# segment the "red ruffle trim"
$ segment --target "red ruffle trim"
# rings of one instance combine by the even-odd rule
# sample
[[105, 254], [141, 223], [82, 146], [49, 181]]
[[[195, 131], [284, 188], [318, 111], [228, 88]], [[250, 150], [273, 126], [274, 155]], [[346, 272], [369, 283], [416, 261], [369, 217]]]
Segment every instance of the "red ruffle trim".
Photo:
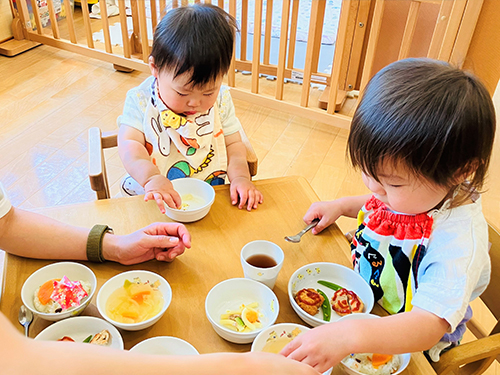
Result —
[[408, 215], [396, 213], [389, 210], [383, 202], [373, 196], [364, 204], [367, 211], [373, 211], [366, 226], [376, 233], [386, 236], [392, 236], [399, 240], [429, 238], [432, 228], [433, 222], [433, 218], [425, 213], [414, 215]]

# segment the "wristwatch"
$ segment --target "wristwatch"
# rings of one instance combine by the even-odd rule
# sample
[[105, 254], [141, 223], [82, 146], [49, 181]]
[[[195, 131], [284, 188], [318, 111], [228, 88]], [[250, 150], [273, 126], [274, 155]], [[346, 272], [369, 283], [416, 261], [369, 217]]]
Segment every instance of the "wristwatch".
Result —
[[89, 233], [87, 241], [86, 251], [87, 255], [87, 259], [92, 262], [101, 263], [105, 262], [106, 260], [103, 256], [103, 251], [102, 246], [103, 238], [106, 233], [110, 233], [113, 234], [113, 229], [106, 225], [97, 224], [92, 227]]

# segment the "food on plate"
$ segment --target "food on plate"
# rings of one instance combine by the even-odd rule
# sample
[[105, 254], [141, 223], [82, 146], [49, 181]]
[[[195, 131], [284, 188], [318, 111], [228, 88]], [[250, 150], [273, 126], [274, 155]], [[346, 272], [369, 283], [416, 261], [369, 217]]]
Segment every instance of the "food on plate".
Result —
[[221, 314], [220, 320], [220, 324], [227, 328], [237, 332], [248, 332], [253, 331], [262, 327], [261, 318], [263, 315], [257, 310], [258, 306], [258, 302], [256, 302], [246, 305], [242, 304], [238, 310], [227, 310], [225, 314]]
[[40, 312], [45, 313], [58, 313], [81, 305], [83, 300], [90, 294], [91, 288], [91, 284], [87, 281], [80, 280], [76, 281], [72, 281], [66, 276], [64, 276], [60, 279], [52, 279], [47, 281], [35, 290], [33, 300], [35, 309]]
[[94, 336], [90, 341], [89, 343], [91, 344], [102, 345], [108, 345], [109, 341], [110, 343], [111, 336], [108, 330], [105, 329], [95, 335]]
[[68, 336], [65, 336], [60, 339], [56, 341], [64, 341], [71, 342], [75, 342], [72, 338]]
[[324, 297], [315, 290], [311, 288], [305, 289], [305, 288], [298, 291], [295, 296], [295, 300], [301, 309], [302, 309], [307, 313], [313, 316], [317, 314], [319, 309], [322, 305], [324, 301]]
[[280, 353], [283, 348], [302, 332], [297, 326], [292, 332], [288, 333], [284, 330], [279, 336], [275, 331], [269, 332], [269, 337], [266, 341], [266, 343], [262, 349], [263, 352], [267, 352], [276, 354]]
[[344, 358], [342, 361], [347, 367], [367, 375], [391, 375], [398, 371], [401, 364], [400, 356], [396, 355], [391, 355], [372, 353], [363, 353], [361, 354], [352, 354]]
[[331, 318], [331, 308], [329, 300], [325, 293], [319, 289], [317, 289], [317, 291], [324, 299], [323, 303], [322, 303], [321, 307], [323, 314], [323, 320], [327, 322], [329, 322]]
[[164, 297], [159, 289], [160, 281], [158, 280], [152, 284], [147, 281], [143, 283], [139, 278], [134, 278], [133, 281], [125, 280], [124, 285], [113, 292], [107, 300], [105, 310], [108, 317], [115, 321], [122, 323], [131, 324], [145, 321], [157, 315], [161, 310], [164, 304]]
[[316, 282], [320, 283], [319, 284], [327, 287], [336, 291], [343, 288], [343, 287], [331, 282], [322, 280], [320, 280]]
[[[89, 335], [84, 341], [83, 339], [83, 343], [88, 343], [93, 344], [100, 345], [104, 346], [109, 344], [111, 340], [111, 336], [108, 330], [105, 329], [100, 332], [94, 335]], [[56, 341], [62, 341], [75, 342], [75, 340], [68, 336], [65, 336], [60, 339]]]
[[331, 302], [332, 308], [338, 315], [343, 316], [348, 315], [352, 313], [362, 313], [363, 311], [364, 305], [360, 298], [352, 291], [342, 288], [335, 292], [332, 298]]
[[200, 208], [205, 204], [204, 200], [200, 197], [189, 193], [181, 196], [181, 201], [182, 199], [181, 207], [178, 209], [184, 211], [188, 210], [192, 210]]

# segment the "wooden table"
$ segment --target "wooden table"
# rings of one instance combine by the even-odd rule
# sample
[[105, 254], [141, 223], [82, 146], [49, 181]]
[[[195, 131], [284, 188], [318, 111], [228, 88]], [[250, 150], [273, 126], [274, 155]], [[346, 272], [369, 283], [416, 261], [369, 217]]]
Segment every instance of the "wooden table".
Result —
[[[348, 243], [338, 227], [333, 225], [320, 235], [305, 235], [299, 244], [287, 243], [283, 236], [297, 233], [304, 225], [302, 218], [311, 203], [319, 199], [307, 181], [301, 177], [286, 177], [256, 181], [256, 185], [263, 192], [265, 201], [256, 211], [250, 212], [231, 206], [228, 186], [216, 186], [216, 198], [209, 214], [198, 222], [186, 224], [193, 237], [192, 248], [171, 263], [153, 261], [133, 266], [124, 266], [114, 263], [97, 264], [85, 262], [96, 274], [99, 288], [110, 277], [130, 269], [145, 269], [162, 275], [171, 284], [173, 295], [172, 302], [164, 316], [153, 327], [137, 332], [122, 331], [126, 350], [148, 337], [164, 335], [182, 338], [196, 347], [200, 353], [221, 352], [244, 352], [250, 350], [250, 344], [238, 345], [226, 341], [217, 335], [205, 315], [204, 304], [206, 295], [213, 286], [227, 278], [244, 277], [240, 262], [240, 249], [250, 241], [261, 239], [272, 241], [280, 246], [285, 254], [285, 259], [274, 289], [280, 303], [280, 313], [276, 323], [291, 322], [304, 324], [291, 308], [287, 294], [288, 279], [296, 269], [308, 263], [328, 261], [351, 266]], [[38, 212], [56, 219], [76, 225], [90, 227], [96, 223], [106, 223], [118, 234], [126, 234], [156, 221], [171, 221], [160, 213], [154, 202], [144, 203], [143, 198], [139, 197], [111, 199], [44, 209]], [[18, 310], [21, 304], [20, 291], [24, 281], [32, 272], [52, 262], [8, 256], [6, 260], [5, 291], [0, 305], [0, 309], [21, 332], [22, 328], [17, 321]], [[415, 353], [405, 374], [435, 374], [422, 353]], [[37, 318], [30, 328], [30, 336], [34, 337], [50, 323]], [[86, 314], [98, 314], [92, 304], [86, 310]], [[333, 374], [342, 373], [338, 365]]]

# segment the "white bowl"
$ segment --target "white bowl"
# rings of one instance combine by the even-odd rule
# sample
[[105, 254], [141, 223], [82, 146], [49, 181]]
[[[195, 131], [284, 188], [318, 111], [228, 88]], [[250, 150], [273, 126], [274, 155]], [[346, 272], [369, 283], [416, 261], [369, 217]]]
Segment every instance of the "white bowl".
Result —
[[[220, 336], [228, 341], [239, 344], [246, 344], [252, 342], [261, 331], [275, 322], [278, 316], [279, 310], [279, 302], [274, 292], [265, 285], [259, 282], [250, 279], [242, 278], [233, 278], [221, 282], [213, 287], [207, 295], [205, 303], [205, 309], [207, 317], [214, 329]], [[247, 305], [256, 302], [258, 303], [258, 311], [263, 315], [260, 319], [263, 327], [250, 332], [235, 332], [225, 327], [220, 324], [220, 316], [228, 310], [237, 310], [241, 304]]]
[[[268, 341], [275, 340], [281, 337], [286, 336], [293, 339], [301, 335], [310, 330], [310, 328], [299, 324], [293, 323], [280, 323], [268, 327], [260, 332], [255, 339], [251, 347], [251, 352], [262, 352], [264, 348]], [[331, 373], [332, 369], [330, 369], [323, 373], [323, 375], [327, 375]]]
[[137, 352], [145, 354], [162, 355], [198, 355], [199, 353], [194, 346], [187, 342], [181, 339], [175, 337], [165, 336], [159, 336], [157, 337], [149, 338], [137, 344], [129, 350], [132, 351]]
[[[340, 322], [347, 320], [375, 319], [380, 318], [380, 316], [372, 314], [364, 313], [359, 313], [357, 314], [352, 314], [344, 316], [337, 320]], [[401, 364], [397, 371], [391, 375], [400, 374], [407, 367], [410, 361], [411, 357], [411, 353], [402, 354], [396, 355], [400, 357], [400, 362]], [[365, 374], [349, 367], [341, 361], [341, 365], [346, 373], [352, 375], [365, 375]]]
[[[21, 292], [22, 303], [35, 315], [46, 320], [52, 321], [56, 321], [80, 314], [89, 304], [96, 290], [97, 282], [94, 272], [89, 268], [79, 263], [73, 262], [56, 262], [39, 269], [27, 278], [23, 285]], [[64, 275], [72, 281], [80, 280], [89, 282], [91, 286], [90, 294], [83, 299], [80, 305], [63, 311], [59, 313], [42, 313], [35, 309], [34, 304], [34, 291], [48, 280], [62, 278]]]
[[[201, 219], [207, 215], [215, 199], [215, 192], [212, 186], [205, 181], [194, 178], [180, 178], [171, 181], [176, 192], [183, 198], [183, 204], [187, 204], [187, 207], [180, 209], [174, 209], [169, 207], [165, 204], [166, 215], [173, 220], [181, 222], [193, 222]], [[187, 197], [192, 197], [195, 199], [186, 200]]]
[[[411, 354], [410, 353], [406, 353], [404, 354], [399, 354], [394, 356], [400, 356], [400, 365], [397, 371], [390, 375], [397, 375], [401, 373], [405, 370], [409, 363], [411, 358]], [[365, 373], [357, 371], [357, 370], [351, 368], [346, 365], [341, 361], [340, 363], [341, 363], [343, 369], [347, 374], [352, 375], [366, 375]]]
[[117, 349], [123, 350], [124, 347], [123, 340], [119, 332], [116, 328], [106, 321], [96, 317], [84, 316], [80, 316], [67, 319], [53, 324], [46, 328], [35, 337], [35, 340], [52, 341], [57, 341], [65, 336], [71, 337], [76, 342], [82, 343], [89, 335], [94, 335], [105, 329], [109, 331], [111, 339], [107, 346]]
[[[161, 276], [153, 272], [141, 270], [134, 270], [132, 271], [124, 272], [117, 275], [108, 280], [100, 289], [97, 296], [96, 303], [98, 310], [102, 317], [115, 326], [124, 330], [135, 331], [144, 329], [153, 325], [163, 316], [171, 302], [172, 298], [172, 291], [168, 282]], [[147, 281], [153, 283], [159, 280], [160, 284], [159, 289], [163, 296], [164, 300], [164, 304], [161, 310], [158, 314], [151, 318], [142, 322], [134, 323], [123, 323], [115, 321], [106, 314], [106, 304], [110, 296], [114, 291], [123, 286], [126, 279], [131, 281], [138, 276], [143, 283]]]
[[[308, 324], [314, 327], [327, 323], [323, 319], [321, 308], [315, 316], [312, 316], [300, 308], [294, 298], [295, 294], [300, 290], [304, 288], [308, 288], [319, 289], [325, 293], [330, 301], [335, 291], [318, 283], [317, 280], [323, 280], [331, 282], [343, 287], [356, 293], [364, 304], [364, 308], [363, 312], [368, 313], [372, 310], [374, 303], [374, 297], [370, 287], [361, 276], [351, 269], [341, 265], [333, 263], [320, 262], [306, 265], [298, 269], [291, 277], [288, 284], [288, 293], [291, 306], [300, 318]], [[330, 323], [337, 320], [341, 317], [332, 309]]]
[[251, 352], [262, 352], [264, 348], [268, 341], [275, 340], [283, 336], [287, 336], [292, 339], [310, 330], [310, 328], [299, 324], [291, 323], [280, 323], [268, 327], [264, 329], [258, 334], [253, 343], [251, 347]]

